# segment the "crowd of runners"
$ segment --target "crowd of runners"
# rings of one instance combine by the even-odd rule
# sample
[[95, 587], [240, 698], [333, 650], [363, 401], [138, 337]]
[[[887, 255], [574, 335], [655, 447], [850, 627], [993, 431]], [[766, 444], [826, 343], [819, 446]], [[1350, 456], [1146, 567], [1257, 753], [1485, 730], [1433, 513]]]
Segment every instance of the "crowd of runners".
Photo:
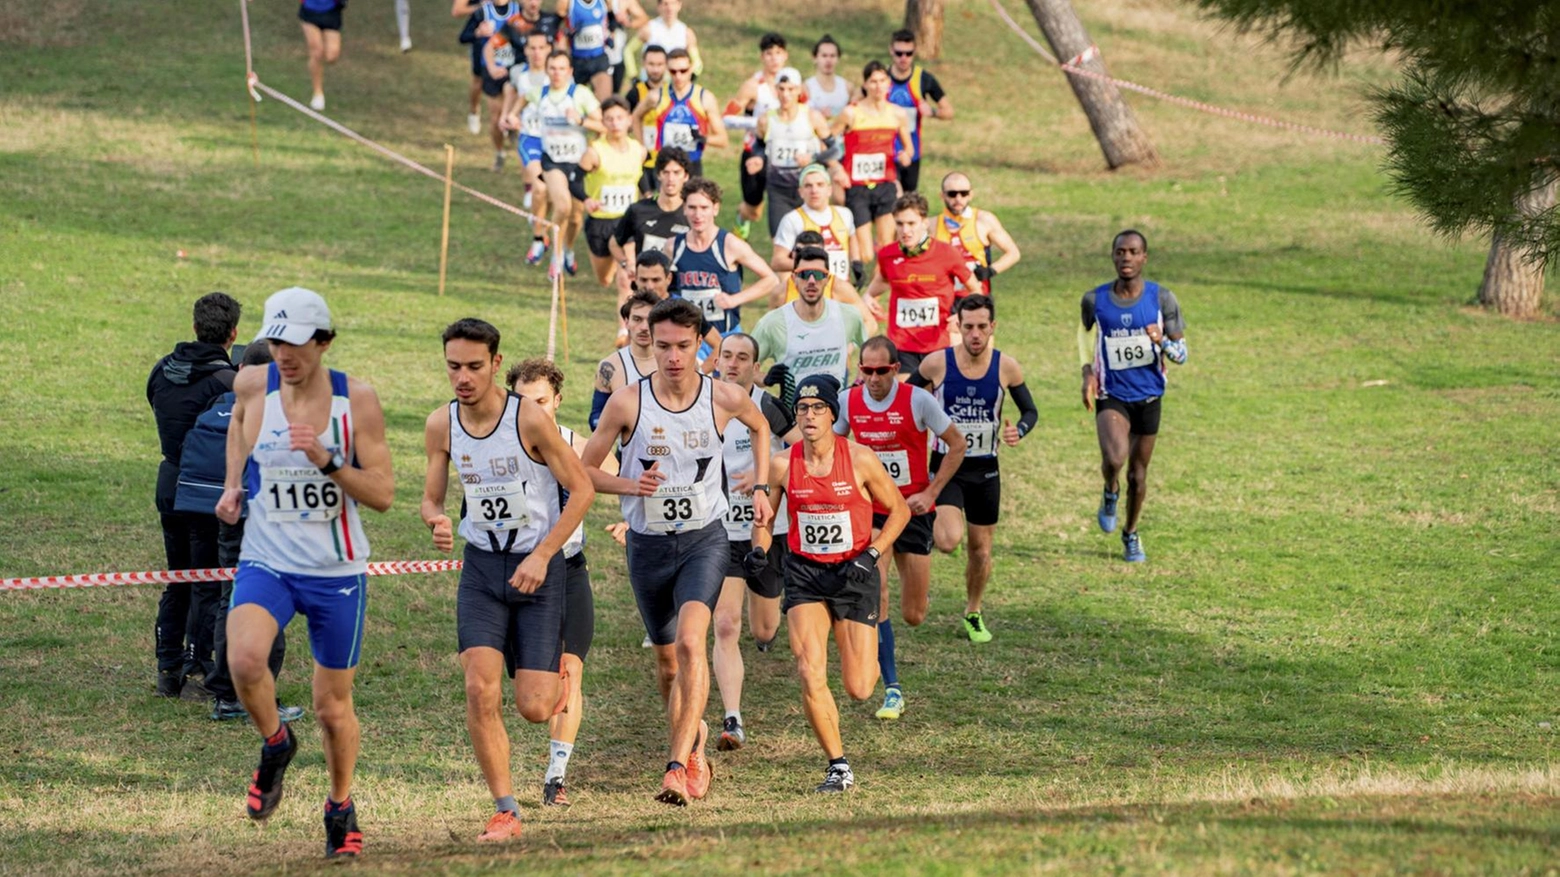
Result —
[[[857, 702], [883, 694], [876, 718], [898, 720], [910, 703], [897, 671], [892, 596], [902, 623], [917, 627], [928, 618], [933, 550], [952, 553], [966, 542], [962, 636], [975, 645], [993, 640], [983, 610], [1001, 504], [1000, 450], [1023, 442], [1039, 416], [1020, 361], [996, 347], [1000, 283], [1021, 252], [996, 216], [973, 206], [974, 182], [957, 170], [939, 178], [937, 214], [921, 192], [922, 120], [954, 117], [947, 94], [915, 61], [912, 34], [891, 34], [891, 63], [866, 62], [859, 82], [835, 74], [841, 48], [827, 36], [813, 43], [814, 76], [801, 78], [779, 33], [760, 38], [759, 68], [724, 107], [696, 79], [703, 61], [679, 0], [661, 0], [652, 19], [636, 0], [569, 0], [546, 12], [539, 0], [456, 4], [472, 49], [471, 127], [491, 133], [497, 170], [516, 148], [535, 209], [563, 227], [565, 247], [548, 259], [553, 271], [574, 272], [571, 237], [584, 230], [596, 279], [615, 294], [622, 325], [614, 342], [602, 338], [587, 430], [557, 423], [565, 376], [545, 358], [506, 366], [499, 328], [476, 317], [453, 321], [438, 340], [454, 399], [427, 415], [421, 518], [439, 552], [463, 545], [456, 625], [471, 744], [495, 805], [479, 841], [512, 839], [522, 833], [504, 718], [509, 697], [526, 720], [550, 725], [542, 803], [565, 806], [595, 618], [584, 516], [599, 493], [619, 498], [607, 551], [621, 544], [664, 707], [668, 752], [655, 799], [681, 807], [708, 795], [721, 751], [763, 744], [742, 718], [744, 620], [759, 653], [769, 652], [784, 627], [802, 687], [803, 710], [826, 759], [818, 793], [841, 793], [855, 785], [827, 672], [832, 638], [845, 694]], [[226, 623], [225, 661], [237, 699], [264, 740], [247, 798], [250, 817], [264, 820], [277, 808], [297, 742], [275, 697], [275, 644], [294, 614], [305, 614], [315, 663], [313, 702], [331, 784], [325, 812], [327, 856], [357, 855], [363, 846], [350, 793], [359, 737], [351, 696], [366, 614], [368, 544], [359, 508], [386, 511], [395, 492], [384, 416], [374, 389], [323, 364], [336, 330], [321, 296], [297, 286], [270, 296], [254, 346], [271, 354], [232, 377], [218, 520], [244, 529]], [[1115, 278], [1082, 295], [1078, 328], [1083, 404], [1094, 412], [1101, 459], [1100, 529], [1121, 532], [1123, 560], [1146, 560], [1138, 530], [1169, 364], [1187, 360], [1184, 323], [1174, 295], [1143, 277], [1149, 241], [1130, 228], [1110, 241]], [[726, 192], [704, 173], [705, 149], [735, 148], [741, 134], [736, 228], [717, 225]], [[196, 333], [208, 347], [236, 339], [237, 303], [219, 326], [196, 309]], [[772, 250], [761, 254], [748, 240], [756, 220], [767, 218]], [[713, 679], [723, 713], [718, 729], [705, 719]], [[305, 31], [322, 28], [315, 0], [303, 0]], [[548, 238], [536, 235], [528, 260], [547, 260]], [[746, 329], [741, 308], [757, 302], [767, 310]], [[1117, 515], [1123, 469], [1127, 506]]]

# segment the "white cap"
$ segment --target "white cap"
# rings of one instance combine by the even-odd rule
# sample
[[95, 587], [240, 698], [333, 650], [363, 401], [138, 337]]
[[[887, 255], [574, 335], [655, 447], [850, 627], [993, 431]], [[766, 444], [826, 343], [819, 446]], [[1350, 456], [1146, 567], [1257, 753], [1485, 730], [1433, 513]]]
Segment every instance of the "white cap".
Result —
[[314, 335], [317, 330], [331, 330], [332, 322], [328, 306], [318, 293], [302, 287], [291, 287], [272, 294], [265, 302], [263, 326], [254, 340], [274, 340], [293, 345], [305, 345]]
[[776, 83], [788, 82], [800, 85], [803, 81], [802, 75], [795, 67], [787, 66], [778, 71], [776, 78]]

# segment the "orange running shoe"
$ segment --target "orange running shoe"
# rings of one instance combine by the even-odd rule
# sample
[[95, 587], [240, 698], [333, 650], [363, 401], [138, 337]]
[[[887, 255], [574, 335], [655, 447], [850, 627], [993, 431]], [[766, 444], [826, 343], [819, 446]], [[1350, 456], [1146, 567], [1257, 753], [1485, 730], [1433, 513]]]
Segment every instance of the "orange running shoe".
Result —
[[688, 802], [688, 780], [686, 767], [667, 770], [664, 777], [662, 790], [654, 797], [658, 801], [675, 806], [686, 806]]
[[702, 799], [707, 794], [712, 777], [712, 766], [706, 756], [705, 747], [708, 735], [708, 724], [701, 720], [699, 734], [687, 764], [687, 783], [689, 795], [696, 799]]
[[477, 842], [501, 842], [520, 838], [522, 833], [522, 823], [516, 814], [510, 811], [498, 811], [489, 820], [484, 830], [477, 838]]

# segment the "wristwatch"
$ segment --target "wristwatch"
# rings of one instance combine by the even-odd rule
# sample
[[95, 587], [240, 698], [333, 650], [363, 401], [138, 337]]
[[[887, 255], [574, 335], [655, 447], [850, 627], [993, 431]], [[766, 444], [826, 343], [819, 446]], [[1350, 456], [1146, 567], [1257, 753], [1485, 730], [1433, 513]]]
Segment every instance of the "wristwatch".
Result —
[[326, 475], [330, 475], [345, 466], [346, 462], [343, 456], [339, 452], [335, 452], [332, 456], [329, 462], [324, 466], [320, 467], [321, 474]]
[[753, 492], [758, 492], [760, 491], [768, 495], [770, 491], [770, 485], [766, 483], [755, 485], [752, 489]]

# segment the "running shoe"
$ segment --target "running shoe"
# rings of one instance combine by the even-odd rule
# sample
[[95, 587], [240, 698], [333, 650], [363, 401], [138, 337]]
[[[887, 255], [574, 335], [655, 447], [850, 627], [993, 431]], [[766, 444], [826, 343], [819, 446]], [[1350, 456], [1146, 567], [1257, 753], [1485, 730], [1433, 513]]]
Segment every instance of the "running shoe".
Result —
[[304, 708], [297, 706], [277, 706], [279, 720], [283, 723], [290, 723], [302, 717], [304, 713]]
[[526, 259], [527, 264], [534, 266], [540, 264], [547, 252], [547, 245], [543, 240], [537, 239], [533, 239], [527, 254]]
[[686, 806], [688, 802], [687, 773], [686, 769], [681, 767], [666, 771], [663, 780], [663, 787], [655, 797], [657, 801], [675, 806]]
[[905, 708], [905, 699], [899, 687], [894, 686], [886, 689], [883, 705], [875, 714], [876, 718], [887, 720], [898, 720], [902, 715]]
[[252, 781], [248, 790], [247, 811], [250, 818], [257, 821], [267, 819], [275, 810], [283, 796], [283, 780], [286, 768], [296, 753], [297, 741], [289, 728], [287, 732], [286, 744], [279, 752], [267, 753], [267, 747], [263, 746], [259, 765], [252, 777]]
[[326, 859], [332, 859], [346, 857], [355, 858], [361, 854], [363, 846], [363, 837], [358, 827], [355, 817], [355, 807], [349, 799], [344, 808], [333, 812], [329, 809], [328, 802], [324, 817], [326, 836]]
[[827, 794], [838, 794], [846, 791], [855, 785], [853, 773], [848, 764], [838, 765], [830, 764], [826, 771], [824, 781], [815, 788], [817, 792]]
[[1137, 563], [1146, 561], [1146, 555], [1143, 549], [1141, 539], [1135, 531], [1130, 533], [1123, 533], [1122, 539], [1124, 548], [1124, 561]]
[[543, 806], [553, 806], [566, 807], [570, 805], [566, 792], [565, 781], [562, 776], [545, 780], [542, 799]]
[[708, 724], [701, 719], [699, 734], [687, 764], [686, 771], [688, 795], [695, 799], [702, 799], [707, 794], [712, 778], [713, 771], [705, 752], [708, 733]]
[[642, 648], [652, 648], [654, 644], [649, 635], [646, 634], [643, 639], [641, 644]]
[[992, 641], [993, 635], [984, 624], [981, 612], [967, 614], [963, 619], [964, 628], [971, 643], [986, 643]]
[[745, 732], [739, 718], [735, 716], [727, 716], [724, 720], [722, 733], [717, 743], [717, 750], [722, 751], [733, 751], [741, 749], [745, 743]]
[[749, 238], [752, 228], [752, 222], [749, 220], [739, 220], [733, 230], [737, 237], [745, 241]]
[[412, 40], [408, 37], [403, 37], [400, 42], [400, 51], [403, 53], [409, 52], [412, 48]]
[[505, 157], [503, 152], [496, 152], [492, 168], [493, 172], [497, 173], [501, 173], [503, 169]]
[[481, 131], [481, 118], [479, 113], [470, 113], [467, 118], [467, 123], [470, 133], [478, 135]]
[[[209, 717], [211, 721], [226, 721], [238, 719], [248, 719], [247, 709], [237, 700], [214, 699], [212, 712]], [[301, 707], [278, 705], [277, 709], [279, 718], [282, 723], [290, 723], [302, 717], [304, 711]]]
[[774, 638], [767, 640], [755, 640], [757, 649], [761, 653], [768, 653], [772, 648], [774, 642]]
[[1119, 493], [1105, 490], [1102, 495], [1101, 503], [1097, 512], [1097, 520], [1100, 527], [1103, 532], [1109, 533], [1115, 531], [1117, 520], [1117, 505]]
[[489, 820], [483, 832], [475, 839], [479, 842], [500, 842], [520, 838], [522, 834], [522, 822], [515, 813], [506, 810], [496, 812]]
[[325, 110], [325, 96], [321, 93], [315, 93], [310, 100], [310, 108], [318, 112]]
[[575, 253], [571, 250], [564, 252], [563, 267], [569, 276], [576, 276], [577, 272], [577, 266]]

